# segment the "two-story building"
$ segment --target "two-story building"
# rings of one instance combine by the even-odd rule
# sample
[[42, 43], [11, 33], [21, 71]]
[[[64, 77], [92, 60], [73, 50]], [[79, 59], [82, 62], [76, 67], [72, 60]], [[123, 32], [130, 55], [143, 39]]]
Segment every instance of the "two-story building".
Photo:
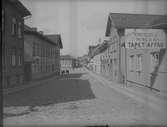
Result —
[[7, 88], [16, 86], [17, 85], [23, 84], [24, 80], [24, 35], [24, 18], [26, 18], [31, 15], [31, 14], [19, 0], [3, 0], [2, 3], [2, 74], [3, 88]]
[[56, 50], [54, 56], [55, 54], [55, 62], [56, 68], [55, 66], [56, 72], [56, 74], [59, 75], [61, 70], [60, 59], [60, 51], [63, 47], [61, 36], [60, 34], [48, 34], [50, 35], [45, 35], [45, 36], [57, 44], [57, 46], [55, 50]]
[[25, 25], [25, 31], [24, 29], [25, 38], [24, 42], [25, 50], [25, 65], [26, 63], [25, 70], [25, 76], [26, 80], [36, 79], [41, 78], [54, 74], [59, 75], [60, 73], [60, 48], [62, 48], [62, 44], [60, 36], [55, 36], [58, 38], [55, 40], [51, 39], [44, 35], [43, 32], [39, 31], [39, 33], [36, 28], [32, 28], [28, 26]]

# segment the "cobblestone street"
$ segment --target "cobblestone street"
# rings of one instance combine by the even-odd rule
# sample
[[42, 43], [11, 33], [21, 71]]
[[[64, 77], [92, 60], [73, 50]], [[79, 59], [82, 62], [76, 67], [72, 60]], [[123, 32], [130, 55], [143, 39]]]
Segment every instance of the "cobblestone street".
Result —
[[166, 125], [166, 113], [164, 109], [160, 110], [156, 110], [156, 106], [149, 106], [152, 105], [147, 98], [139, 98], [144, 100], [143, 103], [134, 97], [116, 90], [106, 85], [103, 85], [100, 79], [95, 78], [90, 72], [83, 68], [78, 68], [80, 69], [76, 69], [69, 75], [64, 76], [58, 79], [52, 78], [48, 80], [43, 84], [24, 89], [17, 92], [11, 93], [4, 96], [4, 123], [7, 127], [7, 125], [69, 125], [69, 123], [72, 125], [78, 124], [83, 126], [90, 125], [104, 124], [105, 125], [144, 125]]

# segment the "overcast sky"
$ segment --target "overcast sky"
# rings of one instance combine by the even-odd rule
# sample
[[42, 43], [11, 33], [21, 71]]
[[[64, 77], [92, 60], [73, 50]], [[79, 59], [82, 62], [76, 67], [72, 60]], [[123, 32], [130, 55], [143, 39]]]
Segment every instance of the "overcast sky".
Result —
[[132, 13], [155, 14], [167, 14], [167, 0], [21, 0], [22, 3], [29, 9], [32, 14], [31, 18], [25, 21], [26, 24], [32, 27], [36, 27], [40, 30], [44, 31], [44, 34], [61, 34], [62, 41], [63, 45], [63, 50], [62, 48], [61, 54], [69, 54], [75, 56], [81, 56], [88, 53], [88, 45], [93, 45], [98, 43], [99, 38], [104, 37], [107, 21], [108, 15], [110, 12], [119, 13]]

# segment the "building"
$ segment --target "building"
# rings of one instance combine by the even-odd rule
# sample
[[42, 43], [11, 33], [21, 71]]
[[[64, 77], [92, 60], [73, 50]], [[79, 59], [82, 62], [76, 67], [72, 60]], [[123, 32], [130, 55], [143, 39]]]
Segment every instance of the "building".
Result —
[[119, 69], [118, 62], [119, 58], [118, 60], [119, 53], [118, 55], [118, 49], [117, 49], [118, 47], [116, 42], [111, 42], [110, 37], [109, 39], [104, 41], [104, 42], [100, 47], [102, 52], [101, 53], [101, 73], [104, 77], [109, 78], [109, 79], [114, 81], [117, 82], [119, 81], [118, 77], [118, 73]]
[[108, 46], [108, 44], [106, 40], [104, 40], [104, 42], [95, 46], [92, 46], [94, 47], [90, 49], [90, 45], [89, 48], [89, 54], [88, 52], [89, 56], [89, 59], [88, 68], [92, 71], [96, 73], [101, 74], [103, 73], [104, 69], [103, 70], [104, 61], [102, 57], [104, 54], [104, 53]]
[[94, 54], [94, 52], [93, 54], [94, 50], [99, 46], [97, 45], [90, 45], [89, 48], [88, 55], [90, 59]]
[[60, 62], [61, 66], [61, 71], [65, 70], [66, 71], [67, 70], [72, 71], [72, 70], [74, 67], [74, 62], [75, 58], [69, 55], [62, 55], [61, 58]]
[[80, 63], [79, 58], [75, 58], [73, 63], [73, 67], [76, 68], [77, 68], [81, 67]]
[[96, 54], [91, 60], [90, 64], [91, 63], [90, 65], [93, 67], [91, 67], [92, 71], [98, 74], [101, 74], [101, 64], [102, 66], [101, 61], [101, 54]]
[[25, 77], [27, 81], [37, 79], [42, 78], [46, 76], [53, 75], [53, 74], [58, 75], [60, 74], [60, 48], [62, 48], [62, 44], [61, 40], [60, 35], [55, 35], [55, 40], [48, 37], [50, 35], [45, 36], [41, 31], [38, 32], [36, 28], [32, 28], [28, 26], [25, 25], [25, 31], [24, 29], [25, 38], [24, 42], [25, 54], [25, 65], [26, 63], [25, 70]]
[[87, 65], [89, 60], [89, 56], [85, 54], [86, 55], [82, 55], [84, 56], [78, 58], [79, 60], [80, 67], [81, 66], [86, 66]]
[[[118, 81], [122, 83], [124, 83], [128, 85], [140, 85], [148, 87], [152, 89], [163, 91], [163, 89], [159, 86], [164, 86], [164, 82], [166, 82], [165, 76], [164, 72], [163, 74], [158, 73], [160, 68], [160, 66], [164, 66], [166, 60], [165, 59], [164, 55], [166, 50], [165, 43], [166, 43], [165, 36], [165, 28], [162, 24], [161, 22], [161, 27], [157, 25], [154, 24], [150, 25], [158, 19], [163, 19], [164, 15], [155, 15], [133, 14], [126, 14], [114, 13], [110, 13], [109, 16], [107, 24], [106, 35], [107, 36], [111, 37], [111, 43], [115, 42], [116, 44], [117, 42], [116, 48], [116, 52], [118, 52], [117, 56], [118, 62], [117, 60], [118, 66]], [[157, 26], [156, 28], [152, 26]], [[114, 46], [111, 47], [114, 49]], [[159, 79], [159, 81], [155, 81]]]
[[[165, 39], [166, 47], [161, 49], [160, 48], [158, 62], [158, 66], [156, 66], [153, 73], [152, 72], [152, 76], [151, 80], [152, 79], [150, 83], [151, 83], [151, 87], [152, 87], [159, 90], [163, 92], [167, 92], [167, 85], [166, 87], [167, 77], [166, 79], [167, 75], [167, 15], [163, 16], [162, 16], [156, 20], [151, 23], [151, 27], [154, 29], [162, 29], [165, 33], [165, 37], [166, 41]], [[152, 60], [154, 60], [153, 58]]]
[[20, 85], [24, 83], [24, 38], [24, 18], [26, 18], [32, 14], [24, 6], [19, 0], [3, 0], [2, 3], [2, 74], [3, 88], [7, 88], [17, 86], [15, 85]]
[[61, 39], [61, 35], [59, 34], [48, 34], [50, 35], [45, 35], [45, 36], [54, 42], [58, 44], [58, 48], [57, 46], [56, 51], [55, 57], [56, 61], [55, 60], [56, 64], [55, 62], [56, 66], [56, 70], [57, 74], [60, 74], [61, 69], [60, 58], [60, 51], [63, 47], [62, 40]]

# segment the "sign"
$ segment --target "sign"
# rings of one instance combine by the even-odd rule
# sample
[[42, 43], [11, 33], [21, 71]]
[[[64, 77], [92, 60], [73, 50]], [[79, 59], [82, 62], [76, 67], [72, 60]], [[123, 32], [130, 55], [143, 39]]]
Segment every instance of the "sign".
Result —
[[155, 29], [128, 29], [126, 30], [125, 31], [125, 46], [126, 48], [135, 49], [161, 49], [166, 48], [166, 41], [165, 32], [163, 30]]

